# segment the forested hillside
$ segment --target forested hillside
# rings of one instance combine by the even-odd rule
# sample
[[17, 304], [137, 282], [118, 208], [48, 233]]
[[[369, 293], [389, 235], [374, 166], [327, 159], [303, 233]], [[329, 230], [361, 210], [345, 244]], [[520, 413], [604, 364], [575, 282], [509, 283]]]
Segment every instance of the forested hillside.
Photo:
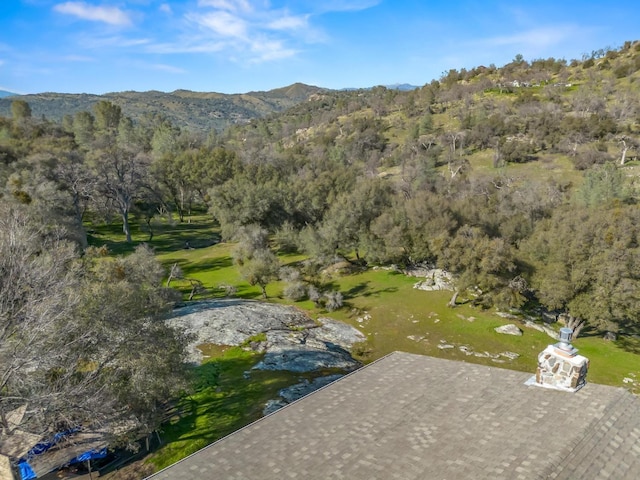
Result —
[[108, 101], [121, 107], [124, 114], [137, 122], [144, 122], [156, 115], [161, 115], [171, 121], [175, 126], [201, 132], [213, 129], [221, 131], [231, 125], [246, 123], [251, 119], [282, 111], [326, 90], [320, 88], [297, 83], [286, 87], [264, 92], [249, 92], [245, 94], [230, 94], [195, 92], [184, 90], [179, 90], [169, 93], [156, 91], [142, 92], [118, 92], [101, 95], [85, 94], [46, 93], [0, 98], [0, 116], [10, 116], [12, 101], [18, 99], [29, 103], [33, 116], [59, 122], [82, 111], [91, 111], [99, 101]]
[[[92, 248], [91, 228], [109, 221], [122, 229], [122, 239], [132, 240], [132, 223], [153, 239], [155, 219], [161, 217], [187, 223], [194, 212], [205, 212], [218, 222], [223, 239], [240, 242], [235, 259], [247, 281], [263, 288], [278, 277], [285, 282], [284, 295], [293, 301], [309, 299], [331, 310], [342, 307], [340, 291], [323, 297], [314, 285], [320, 271], [339, 262], [353, 267], [435, 265], [454, 273], [456, 288], [449, 305], [469, 301], [481, 308], [539, 307], [565, 315], [576, 336], [584, 328], [593, 333], [637, 333], [640, 314], [640, 212], [638, 208], [638, 151], [640, 143], [640, 42], [628, 42], [618, 50], [599, 50], [579, 60], [516, 58], [506, 66], [479, 66], [471, 70], [452, 70], [417, 90], [314, 91], [302, 86], [243, 101], [285, 108], [284, 98], [297, 99], [295, 107], [216, 132], [213, 123], [190, 124], [162, 102], [151, 108], [133, 95], [100, 101], [76, 113], [43, 119], [26, 97], [10, 100], [10, 115], [0, 118], [0, 183], [5, 221], [1, 238], [0, 373], [10, 379], [0, 390], [0, 421], [33, 388], [40, 388], [42, 405], [54, 389], [76, 384], [54, 381], [59, 373], [89, 380], [88, 389], [112, 387], [114, 377], [93, 377], [92, 362], [82, 363], [86, 355], [123, 360], [104, 372], [122, 374], [116, 379], [133, 392], [143, 379], [154, 393], [153, 399], [131, 396], [142, 427], [151, 429], [157, 419], [146, 416], [167, 393], [158, 382], [170, 377], [170, 366], [154, 360], [151, 351], [139, 363], [127, 358], [128, 342], [117, 343], [117, 352], [102, 350], [81, 329], [124, 305], [138, 305], [123, 317], [132, 321], [145, 314], [159, 316], [171, 301], [159, 284], [162, 274], [147, 252], [139, 249], [131, 261], [106, 259], [104, 250]], [[39, 353], [56, 352], [75, 337], [85, 348], [62, 357], [60, 371], [51, 356], [50, 378], [41, 378], [30, 366]], [[38, 344], [30, 334], [63, 325], [71, 336]], [[15, 368], [1, 360], [24, 342], [31, 357]], [[160, 336], [177, 359], [184, 339], [169, 331], [147, 333]], [[307, 260], [281, 271], [276, 253], [297, 252]], [[46, 316], [48, 302], [70, 304], [61, 317]], [[111, 334], [106, 324], [96, 323], [95, 339]], [[157, 382], [145, 375], [148, 361], [157, 366]], [[108, 407], [117, 412], [125, 400], [114, 394]], [[57, 412], [32, 420], [40, 426], [56, 418]], [[16, 331], [15, 323], [26, 315], [32, 323]], [[146, 333], [152, 326], [144, 322], [130, 324]], [[178, 92], [176, 98], [200, 98], [199, 94]], [[42, 298], [36, 290], [47, 288], [53, 293]]]
[[88, 244], [84, 227], [88, 218], [120, 219], [125, 236], [130, 236], [128, 215], [135, 214], [151, 225], [152, 216], [174, 211], [182, 222], [194, 207], [206, 208], [220, 224], [224, 238], [233, 239], [241, 226], [263, 229], [272, 234], [274, 248], [298, 250], [325, 264], [337, 256], [363, 264], [437, 264], [457, 274], [457, 295], [474, 288], [476, 304], [520, 306], [532, 300], [608, 331], [627, 327], [640, 313], [636, 292], [638, 274], [636, 157], [638, 145], [640, 43], [627, 42], [620, 50], [599, 50], [580, 60], [516, 58], [504, 67], [479, 66], [471, 70], [452, 70], [417, 90], [406, 92], [381, 87], [359, 91], [325, 92], [282, 113], [229, 128], [219, 135], [177, 127], [163, 111], [136, 121], [124, 115], [124, 107], [102, 100], [90, 111], [81, 111], [59, 123], [35, 119], [27, 101], [13, 100], [12, 117], [3, 120], [0, 146], [3, 161], [0, 176], [5, 199], [29, 205], [40, 217], [68, 225], [81, 245]]

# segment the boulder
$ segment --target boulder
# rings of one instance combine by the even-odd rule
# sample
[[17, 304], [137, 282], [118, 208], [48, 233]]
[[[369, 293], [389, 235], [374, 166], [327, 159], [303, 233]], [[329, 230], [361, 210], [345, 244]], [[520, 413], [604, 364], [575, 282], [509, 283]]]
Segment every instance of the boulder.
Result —
[[333, 344], [345, 349], [350, 349], [356, 343], [366, 340], [365, 335], [355, 328], [342, 322], [321, 316], [318, 320], [321, 326], [308, 332], [321, 341]]
[[515, 359], [519, 358], [520, 354], [514, 352], [506, 351], [505, 352], [501, 352], [500, 355], [501, 356], [505, 357], [511, 360], [515, 360]]
[[287, 403], [291, 403], [343, 377], [341, 374], [335, 374], [316, 378], [311, 381], [306, 380], [302, 382], [283, 389], [278, 392], [280, 396]]
[[450, 273], [441, 269], [432, 269], [420, 272], [425, 278], [425, 280], [416, 283], [413, 288], [426, 291], [447, 290], [454, 290], [453, 285], [453, 279]]
[[267, 342], [266, 353], [263, 359], [252, 368], [259, 370], [283, 370], [297, 372], [308, 372], [328, 368], [337, 368], [347, 370], [352, 370], [357, 368], [361, 365], [352, 358], [348, 351], [334, 344], [320, 340], [307, 331], [268, 331], [267, 336]]
[[352, 326], [327, 318], [319, 319], [320, 326], [304, 313], [292, 307], [247, 300], [228, 299], [211, 301], [195, 302], [174, 311], [174, 316], [168, 320], [170, 324], [191, 334], [193, 338], [189, 346], [190, 352], [190, 360], [196, 363], [202, 363], [202, 355], [197, 346], [204, 344], [229, 345], [235, 346], [244, 344], [256, 335], [266, 333], [266, 341], [253, 347], [266, 352], [263, 360], [253, 368], [268, 370], [288, 370], [298, 372], [306, 372], [326, 368], [336, 368], [350, 371], [361, 365], [353, 359], [348, 351], [354, 343], [366, 340], [364, 335]]
[[522, 330], [514, 324], [508, 324], [501, 326], [494, 329], [497, 333], [505, 334], [509, 335], [520, 336], [523, 334]]
[[316, 326], [315, 322], [303, 313], [292, 307], [276, 305], [252, 301], [232, 299], [194, 302], [174, 310], [173, 315], [168, 321], [171, 325], [192, 335], [193, 339], [190, 344], [190, 360], [196, 363], [201, 363], [202, 355], [196, 346], [203, 344], [210, 344], [235, 346], [243, 344], [253, 336], [270, 330], [279, 329], [289, 330], [293, 328], [302, 329]]

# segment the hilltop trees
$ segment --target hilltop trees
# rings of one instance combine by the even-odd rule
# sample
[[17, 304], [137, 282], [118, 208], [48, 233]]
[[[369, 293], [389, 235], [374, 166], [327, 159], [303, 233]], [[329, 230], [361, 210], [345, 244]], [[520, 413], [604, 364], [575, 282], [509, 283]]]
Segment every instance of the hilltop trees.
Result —
[[94, 107], [96, 131], [106, 135], [114, 135], [120, 124], [122, 117], [122, 112], [121, 107], [110, 102], [109, 101], [101, 100]]

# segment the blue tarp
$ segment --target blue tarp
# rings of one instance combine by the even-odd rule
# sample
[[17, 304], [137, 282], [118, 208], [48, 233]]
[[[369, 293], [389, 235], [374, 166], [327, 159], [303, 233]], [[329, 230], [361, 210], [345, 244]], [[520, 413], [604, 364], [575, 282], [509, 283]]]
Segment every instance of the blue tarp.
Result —
[[[21, 480], [31, 480], [37, 478], [37, 476], [27, 461], [36, 456], [44, 453], [68, 436], [81, 430], [78, 428], [74, 428], [66, 431], [55, 434], [51, 440], [47, 442], [41, 442], [37, 444], [28, 452], [26, 456], [19, 461], [18, 465], [21, 477]], [[70, 464], [96, 459], [105, 458], [107, 454], [107, 448], [95, 449], [87, 451], [68, 462]]]
[[66, 437], [81, 430], [77, 427], [72, 429], [71, 429], [55, 434], [51, 440], [47, 442], [41, 442], [35, 445], [32, 449], [27, 452], [26, 458], [28, 459], [36, 455], [42, 454], [51, 448]]
[[21, 477], [22, 480], [29, 480], [37, 478], [37, 476], [30, 466], [26, 460], [21, 460], [18, 464], [19, 470]]
[[95, 459], [99, 459], [107, 457], [107, 448], [101, 449], [96, 449], [88, 451], [76, 457], [69, 462], [69, 464], [77, 463]]

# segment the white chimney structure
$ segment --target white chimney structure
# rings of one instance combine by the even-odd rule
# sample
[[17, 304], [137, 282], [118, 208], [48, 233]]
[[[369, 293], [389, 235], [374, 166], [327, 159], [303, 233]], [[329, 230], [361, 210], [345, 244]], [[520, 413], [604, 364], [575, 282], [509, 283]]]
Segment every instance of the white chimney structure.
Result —
[[550, 345], [541, 352], [538, 356], [538, 365], [535, 377], [530, 380], [528, 384], [570, 392], [575, 392], [581, 388], [586, 384], [586, 376], [589, 365], [589, 361], [586, 357], [577, 354], [578, 350], [572, 346], [570, 342], [573, 331], [569, 328], [560, 328], [560, 341], [554, 345]]

